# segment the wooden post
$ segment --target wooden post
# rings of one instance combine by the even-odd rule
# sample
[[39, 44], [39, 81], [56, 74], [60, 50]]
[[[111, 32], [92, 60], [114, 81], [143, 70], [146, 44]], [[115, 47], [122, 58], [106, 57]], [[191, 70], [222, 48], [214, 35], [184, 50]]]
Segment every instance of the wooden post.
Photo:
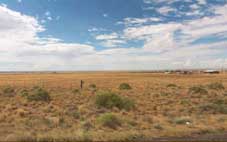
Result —
[[81, 91], [83, 88], [84, 81], [82, 80], [80, 81], [80, 85]]

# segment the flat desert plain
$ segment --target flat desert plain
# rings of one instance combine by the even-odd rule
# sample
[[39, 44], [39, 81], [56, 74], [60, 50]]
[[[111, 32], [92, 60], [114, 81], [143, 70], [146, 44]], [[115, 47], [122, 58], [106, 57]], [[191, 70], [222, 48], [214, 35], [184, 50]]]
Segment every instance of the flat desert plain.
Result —
[[[227, 131], [227, 74], [222, 73], [214, 75], [200, 74], [183, 75], [142, 72], [78, 72], [76, 73], [29, 73], [7, 74], [0, 74], [0, 140], [3, 141], [93, 141], [126, 141], [161, 140], [161, 138], [184, 138], [188, 139], [193, 138], [222, 139], [226, 139], [225, 135]], [[81, 80], [83, 83], [81, 89]]]

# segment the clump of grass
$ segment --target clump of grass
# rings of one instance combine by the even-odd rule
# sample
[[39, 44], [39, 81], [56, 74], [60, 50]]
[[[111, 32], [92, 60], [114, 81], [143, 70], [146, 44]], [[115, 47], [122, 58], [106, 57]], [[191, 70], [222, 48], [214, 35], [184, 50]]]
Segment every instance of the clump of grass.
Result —
[[8, 86], [4, 88], [3, 89], [3, 94], [6, 96], [10, 97], [15, 96], [15, 89], [13, 87], [9, 86]]
[[173, 123], [175, 124], [184, 125], [188, 123], [192, 123], [191, 119], [188, 117], [177, 117], [173, 119], [172, 122]]
[[190, 88], [189, 89], [188, 93], [191, 94], [197, 94], [204, 95], [208, 94], [208, 91], [204, 88], [206, 87], [199, 85], [201, 86], [194, 86]]
[[178, 86], [175, 84], [169, 84], [165, 87], [170, 88], [176, 88]]
[[221, 100], [216, 100], [216, 101], [209, 103], [201, 105], [199, 107], [202, 112], [210, 112], [214, 113], [227, 114], [227, 103], [225, 101]]
[[106, 91], [102, 92], [99, 92], [97, 93], [95, 102], [98, 107], [102, 107], [110, 109], [116, 107], [119, 109], [122, 109], [129, 110], [133, 108], [134, 108], [135, 105], [133, 101], [125, 97], [122, 97], [112, 92]]
[[79, 89], [75, 89], [71, 92], [76, 95], [78, 94], [81, 94]]
[[163, 130], [163, 127], [159, 124], [155, 124], [154, 127], [155, 129], [159, 130]]
[[160, 95], [163, 96], [167, 96], [171, 93], [165, 92], [161, 92]]
[[85, 122], [87, 121], [80, 123], [82, 124], [82, 128], [86, 131], [87, 131], [93, 127], [94, 126], [90, 123], [92, 122]]
[[127, 83], [121, 83], [119, 87], [120, 90], [131, 90], [133, 88]]
[[29, 95], [29, 91], [25, 89], [24, 89], [20, 91], [20, 96], [25, 97], [27, 97]]
[[49, 93], [45, 90], [39, 87], [34, 87], [31, 91], [29, 95], [27, 97], [28, 100], [31, 101], [42, 101], [49, 102], [51, 99]]
[[89, 90], [93, 92], [96, 92], [97, 88], [98, 87], [94, 84], [90, 84], [89, 86]]
[[95, 84], [91, 84], [90, 83], [89, 88], [94, 89], [98, 88], [97, 87]]
[[180, 103], [183, 105], [189, 105], [190, 104], [190, 100], [186, 99], [183, 99], [183, 101], [182, 99]]
[[212, 83], [208, 85], [208, 88], [214, 90], [224, 90], [225, 88], [223, 84], [219, 82], [214, 82], [216, 83]]
[[80, 119], [80, 113], [77, 111], [73, 111], [71, 114], [71, 116], [75, 119]]
[[114, 129], [116, 129], [119, 125], [120, 127], [122, 123], [120, 119], [115, 115], [111, 113], [107, 113], [105, 114], [104, 114], [99, 117], [98, 116], [98, 121], [102, 126], [107, 127]]

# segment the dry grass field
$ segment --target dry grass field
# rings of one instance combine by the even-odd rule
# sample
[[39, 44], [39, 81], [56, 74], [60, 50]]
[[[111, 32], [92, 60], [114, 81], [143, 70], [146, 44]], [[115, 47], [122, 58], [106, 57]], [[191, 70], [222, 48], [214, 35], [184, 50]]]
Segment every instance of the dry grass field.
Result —
[[[10, 74], [0, 74], [0, 81], [0, 140], [5, 141], [82, 141], [90, 140], [97, 141], [118, 141], [141, 140], [151, 140], [151, 138], [172, 137], [202, 136], [207, 135], [225, 134], [227, 131], [227, 74], [211, 75], [198, 74], [186, 75], [143, 73], [115, 72], [82, 72], [80, 73], [44, 73]], [[84, 87], [80, 90], [80, 80], [84, 80]], [[124, 84], [119, 88], [122, 83]]]

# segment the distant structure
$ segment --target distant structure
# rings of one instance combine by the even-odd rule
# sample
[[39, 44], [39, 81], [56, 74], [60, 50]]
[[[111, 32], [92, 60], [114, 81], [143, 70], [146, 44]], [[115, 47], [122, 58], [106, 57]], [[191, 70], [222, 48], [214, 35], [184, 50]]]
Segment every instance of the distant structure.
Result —
[[186, 75], [193, 74], [193, 72], [188, 70], [176, 70], [172, 71], [165, 71], [164, 74], [177, 74]]
[[208, 74], [219, 74], [221, 72], [217, 70], [206, 70], [204, 71], [203, 72], [203, 73]]

